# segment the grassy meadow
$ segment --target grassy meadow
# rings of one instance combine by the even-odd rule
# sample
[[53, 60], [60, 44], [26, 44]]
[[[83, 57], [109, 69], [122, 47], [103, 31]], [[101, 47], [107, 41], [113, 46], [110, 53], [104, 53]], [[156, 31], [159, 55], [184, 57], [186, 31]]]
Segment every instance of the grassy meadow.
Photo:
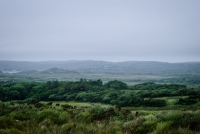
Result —
[[196, 134], [200, 133], [200, 109], [192, 110], [159, 110], [141, 109], [117, 107], [117, 106], [86, 103], [76, 102], [47, 102], [27, 103], [20, 103], [16, 101], [10, 102], [0, 102], [1, 111], [0, 115], [0, 133], [3, 134], [66, 134]]

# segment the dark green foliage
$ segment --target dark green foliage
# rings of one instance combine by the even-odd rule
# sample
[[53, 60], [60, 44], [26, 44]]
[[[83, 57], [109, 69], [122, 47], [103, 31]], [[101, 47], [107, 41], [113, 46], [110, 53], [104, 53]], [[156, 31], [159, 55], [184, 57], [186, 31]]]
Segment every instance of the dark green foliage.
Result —
[[155, 99], [150, 99], [148, 100], [144, 100], [143, 104], [144, 106], [157, 107], [166, 106], [166, 101], [165, 100]]
[[197, 100], [195, 99], [189, 98], [189, 97], [185, 99], [182, 98], [178, 100], [177, 104], [185, 105], [189, 105], [197, 103]]
[[12, 118], [16, 120], [24, 121], [25, 120], [29, 120], [30, 118], [30, 114], [33, 114], [31, 113], [30, 113], [26, 110], [21, 110], [19, 111], [15, 111], [11, 113]]
[[119, 90], [124, 89], [128, 89], [128, 88], [127, 84], [117, 80], [113, 80], [115, 81], [109, 81], [109, 82], [105, 84], [105, 87]]
[[12, 108], [11, 107], [8, 103], [4, 103], [0, 102], [0, 116], [5, 115], [11, 112], [12, 112]]
[[136, 132], [136, 133], [141, 134], [147, 134], [151, 132], [153, 132], [154, 129], [155, 131], [157, 123], [155, 122], [146, 122], [144, 123], [139, 127], [138, 128]]
[[0, 119], [0, 123], [1, 121], [0, 125], [0, 129], [4, 129], [9, 128], [14, 125], [15, 121], [14, 123], [14, 120], [10, 117], [1, 116]]
[[[98, 102], [105, 103], [122, 106], [144, 106], [157, 107], [166, 106], [165, 100], [151, 99], [156, 97], [177, 96], [191, 96], [186, 99], [179, 99], [178, 104], [188, 105], [197, 103], [199, 101], [200, 91], [199, 89], [190, 89], [183, 85], [174, 84], [164, 85], [152, 83], [151, 82], [147, 83], [140, 84], [133, 86], [129, 87], [124, 83], [117, 80], [111, 81], [103, 85], [102, 80], [92, 80], [80, 79], [80, 81], [58, 82], [60, 81], [49, 81], [45, 83], [40, 83], [30, 82], [32, 83], [24, 82], [17, 83], [11, 82], [5, 83], [1, 83], [0, 88], [0, 100], [3, 101], [20, 100], [23, 102], [27, 102], [33, 104], [39, 108], [43, 105], [39, 103], [33, 103], [32, 100], [43, 101], [72, 101], [91, 102], [93, 103]], [[136, 93], [135, 89], [139, 89], [140, 91]], [[144, 99], [146, 98], [152, 98], [150, 99]]]
[[165, 85], [167, 84], [161, 85], [163, 84], [156, 84], [152, 82], [147, 82], [149, 83], [144, 83], [135, 85], [130, 87], [130, 89], [135, 90], [152, 90], [167, 89], [176, 89], [176, 90], [181, 88], [185, 89], [187, 87], [185, 85], [173, 84]]
[[[171, 122], [168, 124], [168, 128], [173, 131], [175, 131], [172, 133], [176, 133], [174, 132], [177, 131], [176, 128], [185, 128], [190, 131], [188, 133], [192, 133], [191, 131], [200, 131], [200, 114], [199, 112], [195, 114], [196, 113], [185, 113], [179, 112], [175, 112], [173, 113], [166, 113], [164, 117], [159, 121], [164, 122]], [[182, 132], [175, 132], [177, 133], [181, 133]]]
[[171, 85], [169, 86], [164, 87], [166, 88], [162, 88], [151, 90], [153, 89], [149, 90], [140, 90], [140, 92], [136, 93], [140, 96], [145, 97], [159, 97], [174, 96], [182, 96], [193, 95], [198, 94], [198, 90], [197, 90], [190, 88], [191, 89], [184, 87], [180, 86], [180, 88], [178, 88], [179, 86], [177, 87], [176, 85], [175, 87]]
[[94, 121], [107, 120], [112, 116], [116, 116], [117, 115], [117, 111], [112, 107], [106, 108], [95, 106], [97, 107], [93, 107], [88, 110], [91, 115], [92, 115], [91, 120]]
[[68, 133], [73, 132], [73, 128], [74, 130], [76, 126], [74, 123], [67, 123], [62, 125], [60, 130], [60, 134], [64, 134]]
[[45, 120], [46, 119], [48, 119], [55, 123], [56, 123], [60, 122], [58, 121], [59, 117], [59, 113], [52, 109], [46, 109], [42, 111], [39, 111], [37, 114], [37, 122], [39, 123]]

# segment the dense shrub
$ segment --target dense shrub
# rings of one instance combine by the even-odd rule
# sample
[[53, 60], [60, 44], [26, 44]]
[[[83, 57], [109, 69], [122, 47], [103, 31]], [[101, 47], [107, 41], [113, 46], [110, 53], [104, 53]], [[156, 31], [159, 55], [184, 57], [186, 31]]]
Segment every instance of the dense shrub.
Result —
[[[29, 105], [22, 104], [18, 104], [19, 107], [24, 106], [23, 109], [16, 109], [10, 113], [0, 116], [0, 133], [5, 134], [10, 134], [14, 133], [19, 134], [27, 133], [32, 134], [38, 134], [42, 133], [53, 134], [92, 134], [110, 133], [116, 134], [116, 133], [120, 134], [127, 133], [145, 134], [149, 133], [154, 134], [193, 134], [200, 132], [200, 114], [199, 110], [195, 111], [180, 111], [176, 110], [168, 111], [139, 111], [139, 114], [135, 114], [136, 112], [131, 111], [127, 109], [116, 106], [106, 106], [96, 105], [89, 107], [85, 107], [69, 109], [62, 109], [61, 107], [53, 108], [49, 105], [46, 106], [46, 108], [38, 108], [28, 109]], [[11, 108], [8, 105], [5, 110]], [[26, 116], [26, 118], [23, 117]]]
[[119, 90], [124, 89], [128, 89], [128, 88], [127, 84], [117, 80], [113, 80], [115, 81], [109, 81], [109, 82], [105, 84], [105, 87]]
[[182, 98], [178, 100], [177, 104], [185, 105], [189, 105], [197, 103], [197, 100], [189, 97], [185, 99]]
[[167, 105], [165, 100], [157, 99], [152, 99], [148, 100], [144, 100], [143, 105], [146, 106], [155, 107], [159, 107], [166, 106]]

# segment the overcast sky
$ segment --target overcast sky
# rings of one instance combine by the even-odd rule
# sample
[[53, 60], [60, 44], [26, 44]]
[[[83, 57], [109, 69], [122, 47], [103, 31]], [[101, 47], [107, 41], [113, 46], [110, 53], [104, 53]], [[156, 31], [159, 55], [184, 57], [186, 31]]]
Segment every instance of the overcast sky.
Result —
[[200, 61], [200, 0], [0, 0], [0, 60], [38, 61], [53, 60], [63, 61], [64, 60], [92, 60], [117, 61], [128, 61], [132, 60], [145, 61], [183, 62], [192, 61]]

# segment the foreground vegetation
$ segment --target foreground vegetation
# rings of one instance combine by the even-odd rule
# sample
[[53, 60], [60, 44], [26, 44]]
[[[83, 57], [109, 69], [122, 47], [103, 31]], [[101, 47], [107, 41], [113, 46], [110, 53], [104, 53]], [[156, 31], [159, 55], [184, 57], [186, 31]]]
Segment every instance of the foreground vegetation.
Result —
[[118, 80], [110, 81], [104, 84], [101, 80], [92, 80], [80, 79], [80, 81], [70, 81], [66, 82], [62, 81], [49, 81], [45, 83], [31, 82], [1, 82], [0, 87], [0, 134], [41, 134], [45, 133], [50, 134], [128, 134], [190, 134], [200, 133], [200, 88], [189, 88], [185, 85], [173, 84], [157, 84], [151, 82], [130, 86]]
[[113, 134], [144, 134], [148, 133], [153, 134], [194, 134], [200, 132], [200, 110], [192, 111], [169, 110], [161, 111], [131, 111], [121, 107], [117, 106], [112, 106], [98, 105], [94, 104], [91, 106], [74, 106], [70, 105], [65, 102], [60, 103], [42, 102], [33, 102], [20, 104], [17, 102], [14, 101], [10, 102], [0, 102], [0, 110], [1, 108], [0, 117], [0, 134], [40, 134], [44, 133], [51, 134]]

